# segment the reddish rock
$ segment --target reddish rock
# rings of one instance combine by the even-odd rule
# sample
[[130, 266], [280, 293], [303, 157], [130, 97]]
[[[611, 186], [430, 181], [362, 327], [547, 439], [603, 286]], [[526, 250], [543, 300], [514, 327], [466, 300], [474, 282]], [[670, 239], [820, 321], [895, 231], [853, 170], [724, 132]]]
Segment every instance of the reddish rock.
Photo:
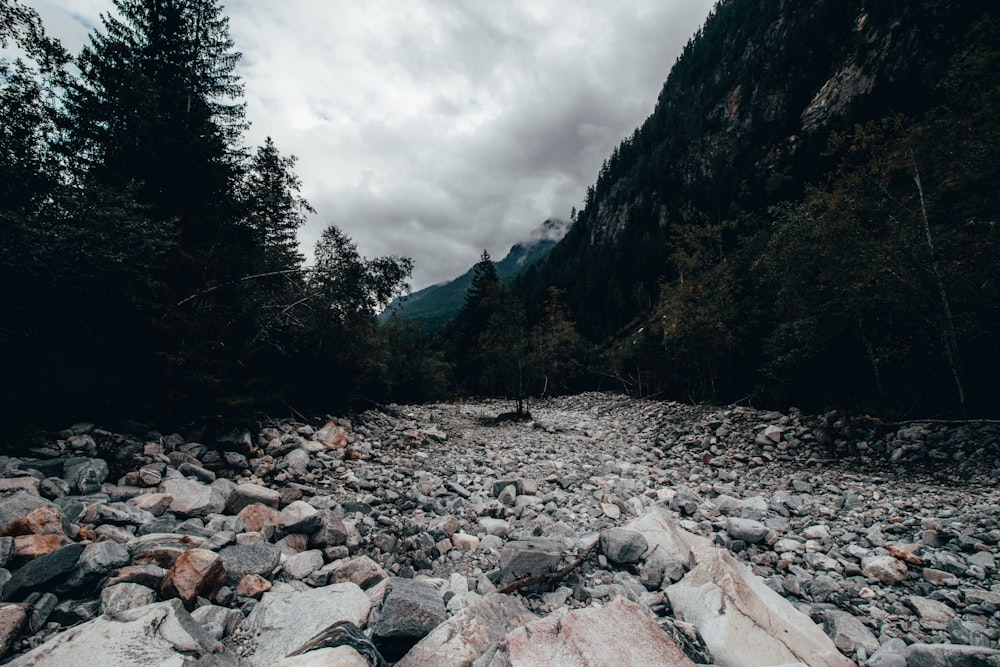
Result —
[[59, 534], [52, 534], [38, 535], [32, 534], [30, 535], [23, 535], [15, 537], [15, 550], [18, 557], [23, 558], [32, 559], [55, 551], [71, 542], [65, 535]]
[[61, 515], [55, 507], [43, 506], [32, 511], [26, 516], [9, 524], [0, 532], [0, 536], [45, 535], [64, 535]]
[[192, 549], [182, 553], [164, 577], [161, 587], [161, 593], [166, 597], [179, 597], [188, 609], [192, 609], [197, 596], [211, 600], [225, 582], [225, 570], [222, 559], [219, 555], [212, 551], [204, 549]]
[[348, 445], [348, 436], [345, 430], [341, 427], [333, 420], [328, 423], [314, 434], [313, 438], [322, 443], [331, 449], [342, 449]]
[[244, 595], [252, 598], [259, 599], [266, 592], [271, 590], [272, 586], [271, 582], [259, 575], [255, 574], [248, 574], [241, 579], [236, 589], [237, 594]]
[[252, 503], [239, 511], [238, 516], [242, 521], [247, 532], [256, 532], [261, 530], [265, 523], [269, 522], [273, 524], [277, 523], [279, 512], [275, 509], [261, 503]]
[[4, 656], [20, 633], [31, 611], [32, 606], [28, 604], [14, 604], [0, 603], [0, 656]]

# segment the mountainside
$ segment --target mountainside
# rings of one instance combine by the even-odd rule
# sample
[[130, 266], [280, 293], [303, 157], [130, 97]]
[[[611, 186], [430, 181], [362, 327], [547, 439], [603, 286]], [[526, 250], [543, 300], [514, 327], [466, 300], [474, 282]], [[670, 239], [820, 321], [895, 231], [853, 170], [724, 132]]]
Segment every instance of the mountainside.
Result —
[[[459, 313], [464, 303], [466, 293], [472, 281], [473, 271], [471, 267], [467, 272], [448, 282], [428, 287], [396, 299], [388, 306], [381, 316], [382, 321], [393, 312], [403, 319], [422, 323], [426, 332], [438, 332]], [[509, 281], [529, 267], [545, 258], [559, 240], [563, 239], [571, 223], [556, 219], [549, 219], [532, 232], [528, 240], [514, 245], [503, 259], [494, 263], [500, 280]]]
[[[874, 2], [870, 0], [722, 0], [673, 66], [652, 115], [609, 156], [566, 238], [518, 283], [525, 304], [539, 303], [549, 285], [561, 288], [583, 334], [638, 367], [661, 366], [657, 378], [623, 377], [624, 381], [693, 397], [734, 398], [755, 392], [782, 355], [799, 354], [803, 364], [840, 345], [844, 348], [823, 363], [872, 378], [868, 388], [836, 385], [841, 394], [886, 393], [883, 358], [899, 364], [931, 363], [946, 385], [960, 382], [958, 331], [943, 294], [965, 292], [970, 300], [963, 305], [980, 337], [996, 323], [997, 312], [987, 301], [996, 284], [988, 279], [978, 296], [960, 265], [987, 261], [974, 248], [996, 242], [995, 233], [979, 223], [996, 217], [997, 203], [985, 190], [997, 169], [986, 157], [997, 139], [983, 109], [995, 109], [996, 11], [974, 1]], [[786, 268], [767, 266], [766, 257], [788, 252], [795, 237], [783, 238], [778, 211], [817, 200], [816, 187], [846, 192], [846, 169], [872, 187], [857, 221], [867, 247], [885, 246], [892, 225], [907, 217], [915, 231], [927, 222], [926, 246], [915, 232], [907, 268], [915, 275], [886, 290], [884, 302], [844, 315], [845, 323], [825, 324], [825, 314], [784, 308], [774, 291]], [[927, 323], [917, 341], [881, 340], [878, 307], [895, 308], [891, 290], [902, 296], [909, 288], [924, 301], [906, 316]], [[956, 239], [955, 255], [941, 262], [930, 235], [958, 234], [946, 221], [961, 214], [979, 238]], [[822, 240], [816, 227], [803, 223], [801, 230], [818, 235], [799, 257], [818, 256], [848, 233]], [[949, 141], [967, 145], [971, 163], [961, 166], [955, 152], [937, 154]], [[697, 320], [705, 326], [672, 350], [671, 336]], [[918, 168], [935, 172], [933, 190], [917, 192]], [[966, 354], [989, 354], [992, 367], [1000, 364], [996, 349], [976, 344]], [[712, 351], [687, 349], [696, 343], [721, 348]], [[804, 326], [821, 331], [804, 341]], [[839, 376], [825, 379], [835, 384], [849, 381]], [[712, 359], [683, 361], [699, 354]], [[976, 104], [961, 98], [974, 92]], [[896, 358], [914, 353], [905, 363]]]

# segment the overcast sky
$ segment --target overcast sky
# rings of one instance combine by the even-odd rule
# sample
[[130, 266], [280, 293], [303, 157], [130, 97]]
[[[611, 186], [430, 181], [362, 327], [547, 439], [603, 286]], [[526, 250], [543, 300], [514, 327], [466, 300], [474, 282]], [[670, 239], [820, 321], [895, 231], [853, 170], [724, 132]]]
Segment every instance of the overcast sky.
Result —
[[[296, 155], [304, 194], [317, 211], [300, 235], [307, 255], [326, 224], [335, 223], [356, 241], [363, 256], [401, 254], [414, 258], [413, 289], [456, 277], [475, 263], [484, 248], [497, 260], [549, 217], [568, 219], [571, 207], [579, 207], [601, 164], [615, 146], [652, 112], [660, 88], [683, 45], [705, 20], [715, 0], [385, 0], [235, 0], [227, 5], [231, 35], [243, 56], [239, 70], [246, 84], [247, 115], [252, 124], [247, 141], [255, 146], [271, 135], [282, 153]], [[24, 0], [40, 12], [48, 30], [76, 54], [103, 13], [114, 9], [111, 0]]]

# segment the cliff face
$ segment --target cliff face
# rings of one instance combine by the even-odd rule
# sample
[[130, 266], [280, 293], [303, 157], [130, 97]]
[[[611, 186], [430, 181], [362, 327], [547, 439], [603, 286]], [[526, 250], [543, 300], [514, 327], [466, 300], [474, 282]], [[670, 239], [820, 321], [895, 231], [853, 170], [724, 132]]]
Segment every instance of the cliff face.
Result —
[[890, 113], [916, 113], [933, 102], [932, 88], [970, 25], [987, 10], [973, 0], [722, 0], [674, 65], [651, 116], [610, 155], [568, 235], [522, 286], [529, 298], [550, 283], [564, 288], [584, 333], [597, 340], [612, 334], [652, 305], [660, 282], [674, 278], [668, 259], [674, 246], [673, 228], [692, 207], [714, 221], [762, 212], [771, 204], [796, 198], [829, 167], [824, 153], [830, 133]]

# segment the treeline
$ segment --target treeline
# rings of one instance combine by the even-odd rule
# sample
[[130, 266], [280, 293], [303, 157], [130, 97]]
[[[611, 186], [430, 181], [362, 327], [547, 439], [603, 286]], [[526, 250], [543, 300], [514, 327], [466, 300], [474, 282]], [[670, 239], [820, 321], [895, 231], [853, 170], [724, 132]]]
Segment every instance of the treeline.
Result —
[[0, 1], [0, 42], [22, 55], [0, 62], [0, 136], [0, 406], [18, 424], [125, 417], [167, 424], [193, 415], [317, 409], [333, 412], [360, 400], [381, 400], [405, 389], [390, 368], [393, 363], [407, 366], [409, 338], [375, 326], [374, 313], [405, 288], [412, 262], [399, 256], [366, 260], [337, 226], [327, 227], [308, 266], [299, 252], [295, 234], [312, 210], [301, 194], [293, 157], [283, 155], [269, 138], [262, 146], [246, 146], [243, 85], [235, 73], [239, 58], [218, 0], [174, 2], [119, 0], [75, 58], [45, 33], [37, 13], [13, 0]]
[[[654, 115], [610, 156], [567, 238], [538, 270], [530, 270], [517, 285], [524, 303], [536, 303], [552, 284], [561, 287], [582, 333], [602, 346], [599, 369], [633, 392], [695, 401], [750, 401], [815, 410], [842, 408], [888, 416], [997, 415], [1000, 363], [1000, 204], [997, 200], [1000, 91], [1000, 23], [980, 5], [962, 4], [952, 24], [934, 24], [933, 2], [897, 8], [891, 27], [903, 51], [877, 54], [887, 69], [874, 74], [896, 82], [891, 90], [876, 90], [871, 101], [830, 125], [837, 131], [791, 134], [780, 115], [767, 122], [755, 113], [775, 113], [768, 85], [806, 101], [819, 84], [800, 77], [812, 64], [807, 57], [788, 70], [766, 66], [759, 74], [736, 72], [732, 52], [795, 61], [794, 49], [747, 33], [739, 14], [758, 4], [721, 2], [700, 37], [691, 43], [671, 74]], [[705, 108], [698, 125], [676, 132], [692, 116], [683, 105], [698, 109], [716, 99], [698, 92], [725, 79], [730, 107]], [[938, 51], [922, 51], [920, 76], [907, 69], [921, 36]], [[802, 6], [811, 24], [833, 5]], [[820, 39], [833, 39], [837, 23], [831, 17]], [[795, 14], [788, 15], [785, 30], [796, 31]], [[845, 25], [856, 34], [856, 12]]]

